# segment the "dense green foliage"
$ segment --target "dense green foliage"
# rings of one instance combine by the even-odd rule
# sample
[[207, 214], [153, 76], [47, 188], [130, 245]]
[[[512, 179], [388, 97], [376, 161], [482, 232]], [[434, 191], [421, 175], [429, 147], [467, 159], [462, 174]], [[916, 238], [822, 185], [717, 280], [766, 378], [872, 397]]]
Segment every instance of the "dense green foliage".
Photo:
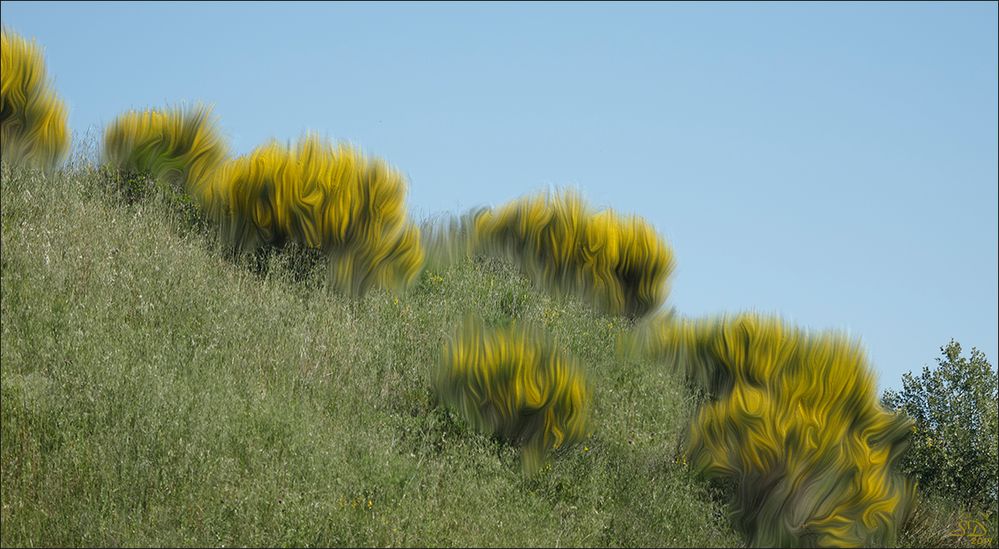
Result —
[[941, 348], [936, 368], [924, 367], [920, 375], [903, 374], [901, 391], [887, 390], [881, 397], [886, 408], [913, 419], [915, 426], [910, 447], [901, 459], [902, 470], [919, 483], [919, 495], [914, 512], [903, 528], [900, 544], [906, 547], [970, 547], [995, 546], [999, 541], [999, 510], [996, 503], [997, 469], [996, 445], [997, 441], [997, 373], [979, 350], [973, 348], [969, 356], [963, 356], [960, 344], [953, 340]]
[[995, 512], [999, 485], [999, 453], [996, 448], [999, 438], [997, 373], [981, 351], [973, 349], [968, 357], [961, 356], [962, 346], [953, 340], [941, 348], [942, 358], [938, 358], [936, 369], [925, 365], [919, 377], [910, 373], [903, 374], [901, 391], [886, 391], [882, 398], [885, 406], [911, 417], [916, 424], [911, 446], [901, 462], [904, 470], [918, 481], [923, 491]]

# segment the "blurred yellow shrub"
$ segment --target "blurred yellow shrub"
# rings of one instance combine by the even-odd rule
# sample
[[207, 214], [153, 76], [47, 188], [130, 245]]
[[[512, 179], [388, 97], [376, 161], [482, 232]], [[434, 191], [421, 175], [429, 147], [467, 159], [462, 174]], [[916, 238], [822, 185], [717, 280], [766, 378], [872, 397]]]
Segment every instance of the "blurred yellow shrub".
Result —
[[43, 55], [39, 46], [4, 28], [0, 45], [0, 138], [2, 157], [5, 162], [50, 170], [54, 169], [65, 156], [69, 146], [66, 107], [51, 88], [47, 78]]
[[674, 265], [672, 251], [650, 225], [638, 216], [623, 217], [610, 210], [594, 212], [589, 209], [580, 196], [572, 192], [520, 198], [496, 210], [485, 210], [476, 214], [473, 248], [481, 252], [499, 254], [518, 262], [531, 278], [551, 291], [573, 293], [579, 295], [603, 312], [634, 317], [642, 316], [659, 307], [664, 301], [668, 292], [667, 279]]
[[400, 173], [378, 159], [369, 160], [348, 145], [327, 143], [315, 135], [306, 135], [292, 149], [273, 142], [257, 148], [249, 154], [226, 163], [215, 177], [207, 200], [211, 217], [217, 221], [227, 239], [240, 250], [252, 250], [264, 245], [280, 246], [291, 241], [306, 248], [319, 250], [330, 257], [331, 274], [335, 287], [351, 295], [360, 295], [373, 285], [399, 289], [412, 282], [422, 269], [423, 257], [419, 229], [405, 218], [405, 181]]
[[212, 175], [226, 158], [227, 148], [207, 107], [197, 105], [190, 109], [178, 108], [162, 110], [130, 111], [117, 117], [105, 130], [103, 151], [104, 161], [124, 174], [148, 176], [167, 185], [174, 191], [188, 194], [199, 204], [204, 204]]
[[582, 441], [589, 433], [590, 391], [582, 370], [576, 361], [559, 349], [549, 337], [538, 328], [512, 324], [505, 327], [488, 329], [478, 319], [469, 318], [455, 333], [445, 349], [434, 379], [435, 392], [443, 402], [455, 409], [479, 430], [495, 435], [522, 447], [522, 461], [525, 473], [532, 474], [538, 471], [552, 451]]
[[711, 477], [720, 477], [735, 483], [736, 493], [732, 508], [735, 522], [748, 536], [753, 546], [882, 546], [893, 542], [911, 507], [914, 485], [896, 471], [896, 461], [908, 443], [911, 422], [882, 409], [877, 400], [875, 381], [860, 347], [844, 338], [830, 334], [808, 335], [775, 319], [746, 314], [735, 317], [703, 321], [651, 321], [637, 342], [643, 349], [674, 365], [686, 367], [689, 378], [709, 395], [689, 430], [688, 458], [693, 467]]

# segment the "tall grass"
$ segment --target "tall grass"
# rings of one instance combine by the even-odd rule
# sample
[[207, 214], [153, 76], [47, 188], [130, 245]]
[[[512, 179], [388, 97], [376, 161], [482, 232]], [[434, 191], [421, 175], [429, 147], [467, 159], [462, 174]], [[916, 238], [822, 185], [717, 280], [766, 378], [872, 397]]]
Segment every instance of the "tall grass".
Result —
[[[694, 406], [680, 378], [649, 363], [617, 360], [613, 342], [629, 328], [626, 320], [594, 314], [583, 303], [542, 293], [504, 262], [475, 260], [424, 273], [404, 297], [374, 289], [356, 300], [320, 289], [321, 270], [297, 283], [289, 254], [268, 255], [269, 267], [259, 275], [223, 257], [210, 235], [184, 221], [157, 190], [146, 200], [128, 203], [108, 192], [99, 173], [85, 169], [51, 175], [5, 166], [0, 173], [0, 462], [0, 545], [397, 546], [733, 546], [741, 543], [702, 484], [674, 457]], [[590, 370], [594, 437], [525, 480], [515, 448], [472, 432], [460, 417], [434, 403], [431, 370], [454, 327], [472, 309], [494, 324], [509, 319], [542, 325]]]
[[67, 111], [64, 103], [54, 92], [48, 79], [42, 51], [33, 41], [29, 42], [19, 35], [4, 28], [0, 40], [0, 140], [4, 162], [52, 170], [64, 159], [69, 147], [67, 124]]

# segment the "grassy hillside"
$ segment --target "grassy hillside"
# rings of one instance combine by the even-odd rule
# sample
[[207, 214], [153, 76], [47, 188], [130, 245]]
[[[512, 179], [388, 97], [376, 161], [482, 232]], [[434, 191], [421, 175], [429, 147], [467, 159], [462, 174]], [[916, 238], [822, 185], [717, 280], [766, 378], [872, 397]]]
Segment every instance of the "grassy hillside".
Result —
[[[192, 225], [157, 195], [130, 205], [111, 193], [99, 173], [83, 167], [51, 175], [2, 167], [2, 206], [0, 322], [0, 461], [0, 544], [5, 545], [414, 545], [727, 546], [741, 544], [715, 499], [679, 462], [680, 438], [695, 407], [679, 376], [658, 366], [615, 359], [614, 341], [628, 324], [619, 318], [597, 315], [576, 300], [550, 298], [502, 262], [481, 261], [423, 274], [416, 287], [400, 299], [378, 290], [356, 300], [326, 291], [321, 272], [303, 273], [289, 254], [274, 254], [255, 263], [227, 259], [211, 233]], [[428, 378], [447, 337], [469, 310], [494, 323], [517, 317], [544, 325], [582, 362], [594, 386], [594, 435], [584, 446], [567, 449], [536, 477], [524, 479], [516, 449], [477, 433], [433, 401]]]

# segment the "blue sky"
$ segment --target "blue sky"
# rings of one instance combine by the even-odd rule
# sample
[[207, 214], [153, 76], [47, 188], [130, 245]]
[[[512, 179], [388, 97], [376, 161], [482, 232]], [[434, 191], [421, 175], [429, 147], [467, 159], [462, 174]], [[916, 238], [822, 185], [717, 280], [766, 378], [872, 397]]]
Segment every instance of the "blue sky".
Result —
[[200, 101], [212, 104], [235, 153], [244, 153], [269, 139], [296, 140], [306, 129], [351, 142], [399, 167], [410, 178], [409, 203], [415, 218], [502, 202], [552, 186], [579, 188], [594, 205], [640, 214], [656, 226], [676, 251], [677, 261], [669, 303], [691, 316], [753, 310], [775, 314], [806, 328], [839, 330], [862, 340], [883, 387], [899, 387], [901, 373], [932, 363], [950, 338], [980, 349], [996, 364], [999, 309], [999, 213], [997, 3], [609, 4], [41, 3], [2, 2], [2, 24], [41, 43], [57, 90], [68, 104], [73, 131], [97, 131], [124, 110]]

